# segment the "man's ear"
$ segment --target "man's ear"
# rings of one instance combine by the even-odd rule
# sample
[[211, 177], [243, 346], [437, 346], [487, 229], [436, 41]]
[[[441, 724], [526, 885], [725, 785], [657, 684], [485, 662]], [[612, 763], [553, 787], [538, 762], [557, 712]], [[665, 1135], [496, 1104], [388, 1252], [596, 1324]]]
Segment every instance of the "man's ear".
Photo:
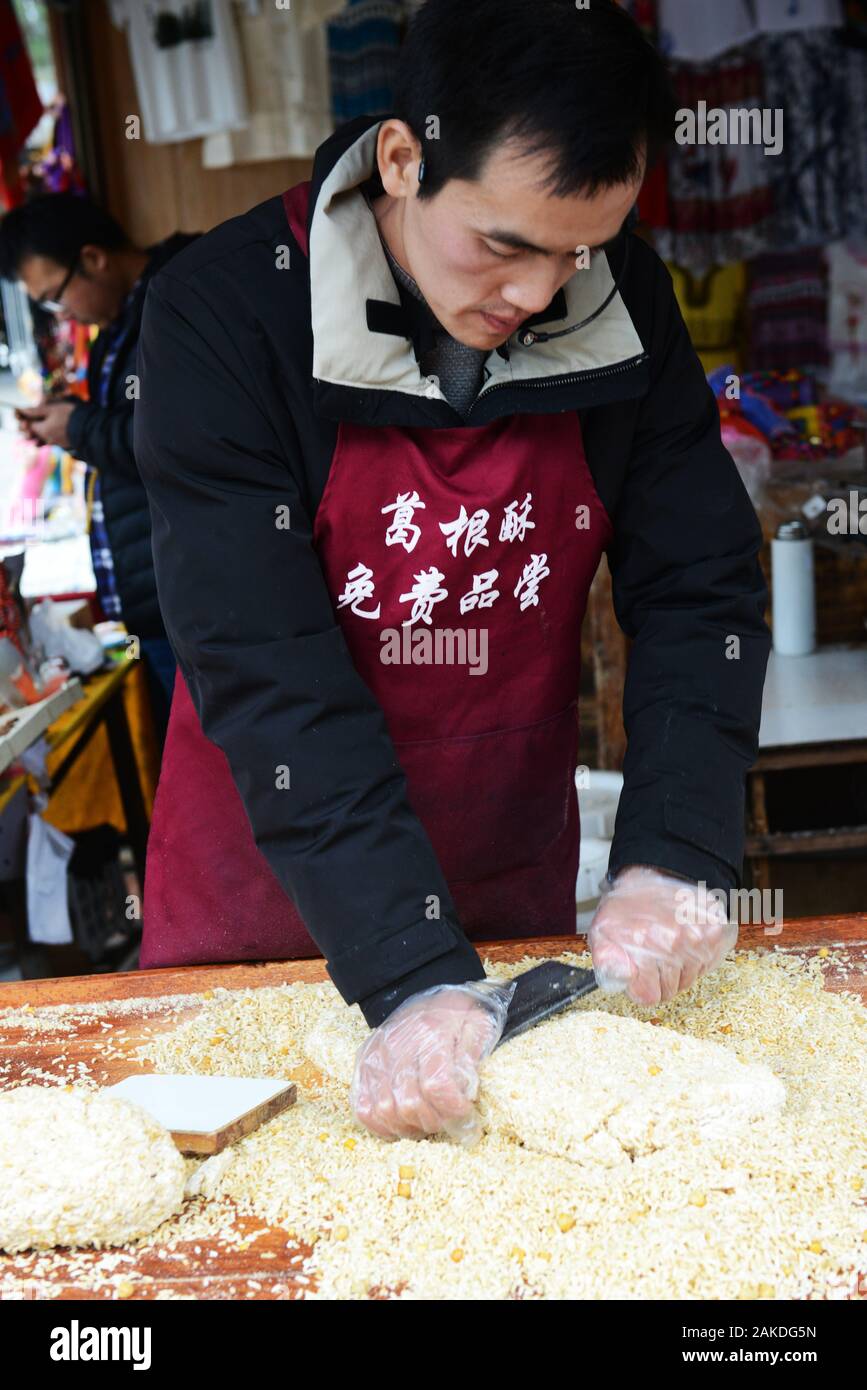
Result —
[[106, 248], [93, 244], [86, 244], [80, 249], [79, 258], [86, 273], [91, 276], [102, 273], [109, 267], [109, 253]]
[[418, 175], [423, 156], [421, 144], [408, 125], [398, 118], [387, 118], [380, 128], [377, 140], [377, 164], [384, 191], [392, 197], [407, 197], [417, 189], [419, 180]]

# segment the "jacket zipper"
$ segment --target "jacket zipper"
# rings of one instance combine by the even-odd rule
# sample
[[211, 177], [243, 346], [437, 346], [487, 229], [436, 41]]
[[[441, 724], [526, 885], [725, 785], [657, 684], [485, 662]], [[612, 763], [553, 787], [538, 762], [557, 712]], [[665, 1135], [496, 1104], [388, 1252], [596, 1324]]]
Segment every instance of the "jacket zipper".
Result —
[[[617, 366], [588, 370], [587, 372], [570, 374], [558, 379], [558, 384], [570, 384], [580, 381], [589, 381], [630, 371], [648, 360], [649, 354], [645, 352], [639, 356]], [[471, 408], [467, 418], [469, 420], [480, 401], [493, 394], [496, 390], [509, 388], [518, 389], [529, 386], [541, 389], [552, 389], [551, 381], [529, 380], [517, 383], [513, 381], [498, 383], [479, 396]]]

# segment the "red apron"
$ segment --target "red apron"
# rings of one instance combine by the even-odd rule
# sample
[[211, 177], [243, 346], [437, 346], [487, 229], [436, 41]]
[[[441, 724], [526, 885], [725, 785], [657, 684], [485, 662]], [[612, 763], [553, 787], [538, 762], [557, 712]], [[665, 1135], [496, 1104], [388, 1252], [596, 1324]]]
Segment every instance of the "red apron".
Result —
[[[573, 933], [580, 833], [574, 774], [577, 758], [580, 637], [588, 590], [612, 529], [586, 464], [577, 412], [509, 416], [481, 427], [441, 429], [340, 425], [335, 454], [315, 520], [313, 539], [341, 628], [358, 671], [382, 708], [407, 782], [409, 800], [431, 839], [467, 936], [478, 939]], [[178, 675], [148, 845], [141, 967], [212, 961], [301, 957], [321, 954], [258, 848], [223, 753], [205, 738], [184, 682]], [[306, 250], [303, 185], [285, 199], [293, 231]]]

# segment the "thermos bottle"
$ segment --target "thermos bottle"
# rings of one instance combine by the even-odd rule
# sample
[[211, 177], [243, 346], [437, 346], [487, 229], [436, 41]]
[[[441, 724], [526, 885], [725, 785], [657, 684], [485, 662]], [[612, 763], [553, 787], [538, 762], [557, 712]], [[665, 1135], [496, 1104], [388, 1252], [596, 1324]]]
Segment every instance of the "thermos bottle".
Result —
[[807, 655], [816, 648], [816, 615], [813, 541], [804, 523], [798, 519], [781, 524], [771, 542], [773, 646], [777, 654], [787, 656]]

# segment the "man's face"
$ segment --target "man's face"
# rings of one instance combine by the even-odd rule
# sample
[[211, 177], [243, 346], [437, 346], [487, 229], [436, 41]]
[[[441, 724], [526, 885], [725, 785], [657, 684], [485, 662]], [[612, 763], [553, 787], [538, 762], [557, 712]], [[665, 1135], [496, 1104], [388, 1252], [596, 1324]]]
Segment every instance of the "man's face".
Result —
[[573, 196], [558, 199], [542, 187], [547, 166], [544, 157], [524, 157], [514, 145], [504, 144], [488, 160], [478, 181], [451, 180], [431, 200], [421, 200], [411, 191], [402, 200], [403, 264], [418, 284], [436, 318], [451, 335], [466, 345], [491, 350], [506, 340], [524, 320], [545, 309], [557, 291], [576, 273], [577, 247], [598, 248], [616, 236], [638, 196], [642, 179], [598, 193], [595, 197]]
[[121, 283], [112, 265], [111, 253], [101, 247], [84, 246], [78, 264], [70, 277], [68, 268], [45, 256], [33, 255], [26, 257], [19, 269], [19, 277], [33, 300], [57, 300], [60, 293], [61, 310], [55, 311], [58, 317], [71, 319], [84, 324], [96, 324], [101, 328], [110, 323], [116, 314], [123, 297]]

